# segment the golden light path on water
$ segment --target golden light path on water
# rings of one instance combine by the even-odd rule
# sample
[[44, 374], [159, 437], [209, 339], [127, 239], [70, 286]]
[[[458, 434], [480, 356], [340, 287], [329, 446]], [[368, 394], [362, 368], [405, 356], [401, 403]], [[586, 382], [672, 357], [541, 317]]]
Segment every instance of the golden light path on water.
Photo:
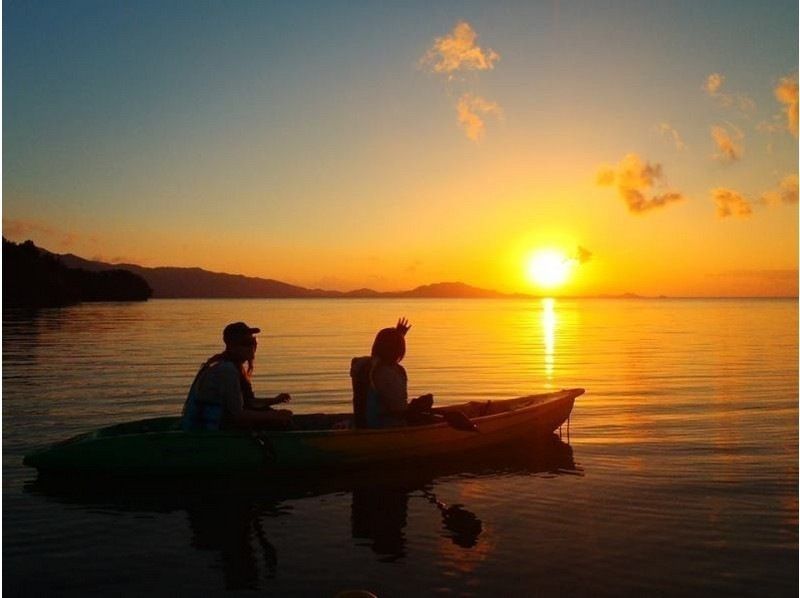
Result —
[[551, 298], [545, 298], [541, 300], [542, 309], [541, 316], [541, 324], [544, 348], [544, 370], [546, 381], [545, 386], [549, 388], [553, 387], [553, 372], [555, 361], [555, 345], [556, 331], [558, 320], [555, 310], [555, 299]]

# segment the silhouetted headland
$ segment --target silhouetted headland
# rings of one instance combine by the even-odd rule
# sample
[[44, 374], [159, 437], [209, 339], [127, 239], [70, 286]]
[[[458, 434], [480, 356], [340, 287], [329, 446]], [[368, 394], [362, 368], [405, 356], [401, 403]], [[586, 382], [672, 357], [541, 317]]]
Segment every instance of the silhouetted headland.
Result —
[[3, 302], [5, 307], [56, 307], [70, 305], [86, 301], [145, 301], [154, 293], [144, 278], [125, 269], [114, 267], [100, 271], [66, 266], [57, 256], [35, 246], [32, 241], [16, 244], [3, 238]]
[[[272, 279], [209, 271], [198, 267], [147, 267], [130, 263], [113, 264], [101, 261], [89, 260], [73, 254], [55, 254], [36, 248], [68, 268], [94, 272], [102, 272], [123, 270], [141, 277], [152, 290], [152, 298], [267, 298], [346, 298], [363, 299], [367, 298], [474, 299], [538, 299], [544, 295], [520, 293], [507, 293], [475, 287], [461, 282], [442, 282], [423, 285], [410, 290], [394, 291], [381, 291], [365, 288], [348, 291], [329, 290], [317, 288], [312, 289]], [[600, 298], [644, 298], [630, 293], [622, 295], [594, 295]], [[99, 300], [118, 300], [114, 299], [94, 299]]]

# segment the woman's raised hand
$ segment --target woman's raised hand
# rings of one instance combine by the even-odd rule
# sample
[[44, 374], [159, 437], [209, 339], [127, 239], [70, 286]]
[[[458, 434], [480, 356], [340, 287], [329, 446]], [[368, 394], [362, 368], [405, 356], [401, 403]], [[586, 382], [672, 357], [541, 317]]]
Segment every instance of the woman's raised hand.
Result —
[[405, 336], [408, 331], [411, 327], [406, 318], [399, 318], [395, 328], [404, 336]]

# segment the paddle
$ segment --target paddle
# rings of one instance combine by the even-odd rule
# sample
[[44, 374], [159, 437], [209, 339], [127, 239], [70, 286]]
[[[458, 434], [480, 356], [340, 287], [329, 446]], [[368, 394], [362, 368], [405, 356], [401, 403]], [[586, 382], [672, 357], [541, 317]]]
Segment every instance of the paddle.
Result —
[[441, 415], [446, 423], [451, 427], [458, 430], [463, 431], [477, 432], [479, 431], [477, 427], [466, 415], [459, 411], [442, 411], [437, 414]]
[[453, 428], [462, 431], [478, 432], [478, 428], [466, 415], [459, 411], [444, 408], [436, 409], [433, 408], [433, 394], [425, 394], [411, 401], [408, 406], [407, 416], [409, 423], [418, 424], [431, 423], [431, 419], [434, 421], [443, 421]]
[[443, 525], [451, 534], [451, 538], [454, 543], [464, 548], [471, 548], [475, 546], [482, 531], [482, 522], [476, 515], [459, 504], [449, 505], [439, 500], [436, 495], [431, 491], [423, 489], [422, 494], [430, 503], [435, 505], [441, 513]]

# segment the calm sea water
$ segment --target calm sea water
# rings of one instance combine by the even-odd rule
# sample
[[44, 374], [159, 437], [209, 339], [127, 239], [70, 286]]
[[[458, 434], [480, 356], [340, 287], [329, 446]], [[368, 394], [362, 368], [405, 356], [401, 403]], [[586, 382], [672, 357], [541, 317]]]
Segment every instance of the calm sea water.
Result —
[[[365, 588], [383, 597], [417, 595], [796, 595], [798, 574], [798, 305], [796, 300], [412, 300], [156, 300], [143, 304], [102, 304], [3, 314], [3, 590], [9, 595], [205, 595], [257, 589], [276, 595], [333, 595], [344, 589]], [[33, 447], [113, 422], [178, 413], [198, 365], [219, 348], [222, 325], [239, 319], [262, 328], [254, 384], [259, 395], [290, 392], [295, 412], [347, 411], [350, 404], [349, 358], [367, 353], [376, 330], [394, 323], [399, 315], [411, 319], [406, 365], [411, 394], [432, 392], [440, 404], [473, 399], [504, 398], [576, 386], [588, 389], [576, 403], [568, 431], [545, 447], [530, 447], [410, 470], [225, 483], [47, 483], [20, 462]]]

